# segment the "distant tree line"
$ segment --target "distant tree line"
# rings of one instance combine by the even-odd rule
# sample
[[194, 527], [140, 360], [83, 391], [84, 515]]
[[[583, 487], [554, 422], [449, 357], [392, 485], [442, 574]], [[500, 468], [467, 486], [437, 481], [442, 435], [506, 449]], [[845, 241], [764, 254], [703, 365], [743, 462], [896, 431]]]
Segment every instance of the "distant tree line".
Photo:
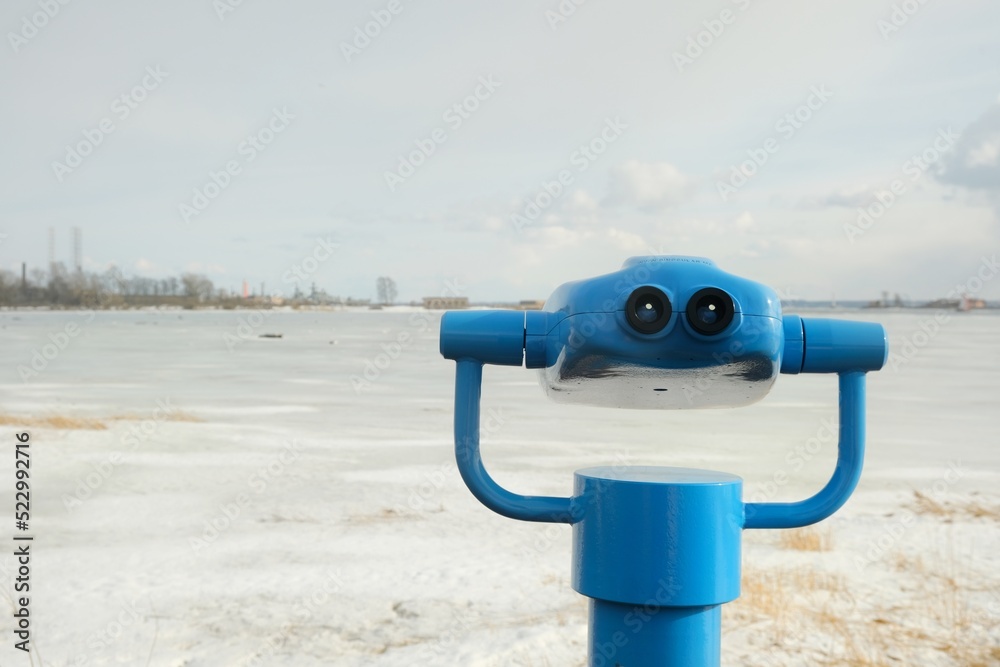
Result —
[[67, 270], [63, 264], [57, 263], [48, 271], [33, 269], [24, 276], [0, 269], [0, 306], [105, 307], [154, 304], [194, 305], [231, 298], [228, 293], [215, 287], [210, 279], [200, 274], [186, 273], [178, 277], [158, 279], [136, 276], [128, 277], [115, 267], [101, 273]]
[[[62, 263], [57, 263], [48, 271], [35, 268], [23, 276], [7, 270], [0, 270], [0, 307], [22, 307], [45, 306], [60, 308], [102, 308], [156, 306], [176, 306], [191, 308], [202, 306], [221, 307], [270, 306], [272, 298], [259, 295], [247, 299], [226, 289], [216, 287], [207, 276], [196, 273], [187, 273], [160, 279], [137, 276], [126, 277], [119, 268], [113, 267], [101, 273], [68, 270]], [[330, 296], [313, 286], [307, 294], [296, 288], [294, 296], [282, 301], [292, 304], [334, 304], [342, 302], [339, 298]]]

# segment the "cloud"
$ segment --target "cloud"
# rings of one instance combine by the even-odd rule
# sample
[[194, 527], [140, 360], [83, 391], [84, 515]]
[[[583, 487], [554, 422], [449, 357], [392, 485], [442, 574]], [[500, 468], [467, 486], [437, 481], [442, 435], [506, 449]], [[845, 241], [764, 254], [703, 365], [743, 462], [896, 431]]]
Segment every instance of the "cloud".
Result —
[[134, 262], [134, 269], [140, 273], [147, 274], [156, 272], [160, 269], [155, 263], [145, 258], [140, 258]]
[[986, 140], [978, 147], [969, 152], [967, 159], [967, 165], [970, 167], [994, 167], [1000, 164], [1000, 138], [995, 138], [992, 140]]
[[627, 253], [637, 255], [656, 254], [656, 250], [652, 249], [647, 239], [640, 235], [626, 230], [612, 227], [607, 230], [607, 241], [611, 246], [619, 249]]
[[585, 227], [592, 227], [607, 221], [603, 218], [599, 203], [583, 189], [578, 189], [566, 195], [554, 206], [552, 211], [543, 216], [542, 224], [553, 226], [559, 226], [574, 229]]
[[1000, 102], [992, 106], [962, 132], [953, 152], [942, 158], [942, 169], [935, 177], [943, 183], [960, 186], [972, 190], [978, 190], [1000, 195]]
[[737, 217], [734, 222], [734, 225], [737, 230], [742, 233], [750, 233], [759, 231], [759, 230], [752, 215], [747, 211], [745, 211]]
[[586, 216], [594, 216], [599, 210], [599, 203], [583, 189], [577, 189], [568, 198], [562, 209], [568, 214]]
[[853, 208], [867, 205], [875, 196], [877, 190], [868, 185], [845, 188], [822, 195], [814, 195], [800, 198], [794, 208], [810, 210], [838, 207]]
[[660, 212], [685, 201], [690, 197], [694, 189], [694, 183], [674, 166], [666, 162], [644, 163], [633, 159], [611, 169], [608, 193], [606, 203], [610, 205], [621, 205], [630, 206], [646, 212]]
[[744, 245], [737, 250], [737, 254], [742, 257], [757, 259], [767, 256], [773, 245], [767, 239], [754, 239]]

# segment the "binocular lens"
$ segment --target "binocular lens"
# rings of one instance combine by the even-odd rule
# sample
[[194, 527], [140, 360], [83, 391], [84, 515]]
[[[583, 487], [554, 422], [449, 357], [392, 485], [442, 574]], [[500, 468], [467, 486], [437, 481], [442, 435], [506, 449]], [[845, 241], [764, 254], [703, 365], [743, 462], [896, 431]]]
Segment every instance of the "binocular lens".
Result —
[[711, 303], [706, 307], [699, 307], [697, 313], [697, 317], [700, 323], [707, 325], [711, 325], [714, 324], [718, 317], [717, 308], [716, 304]]
[[647, 299], [640, 304], [636, 310], [636, 317], [643, 322], [648, 324], [654, 322], [662, 316], [662, 304], [654, 300]]
[[734, 304], [732, 298], [725, 292], [716, 288], [705, 288], [695, 293], [690, 299], [687, 309], [687, 315], [690, 325], [699, 333], [706, 335], [714, 335], [724, 330], [732, 320], [734, 315]]
[[667, 296], [659, 289], [649, 286], [637, 288], [630, 296], [626, 305], [626, 318], [632, 328], [641, 333], [650, 334], [658, 332], [664, 328], [668, 322], [672, 313], [671, 305]]

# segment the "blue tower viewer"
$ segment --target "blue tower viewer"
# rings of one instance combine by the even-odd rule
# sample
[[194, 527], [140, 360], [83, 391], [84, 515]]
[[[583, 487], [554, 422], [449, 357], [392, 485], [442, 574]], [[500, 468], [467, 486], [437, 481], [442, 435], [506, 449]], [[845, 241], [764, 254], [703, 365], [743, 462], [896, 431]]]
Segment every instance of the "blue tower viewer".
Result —
[[[440, 352], [456, 362], [455, 443], [459, 470], [468, 488], [487, 508], [513, 519], [571, 524], [573, 532], [572, 581], [574, 589], [590, 598], [590, 666], [699, 667], [720, 664], [721, 605], [740, 596], [741, 531], [750, 528], [795, 528], [819, 522], [836, 512], [853, 493], [861, 474], [865, 440], [865, 376], [883, 367], [888, 353], [884, 327], [873, 323], [782, 315], [778, 297], [766, 286], [723, 272], [711, 261], [691, 256], [632, 257], [618, 272], [561, 285], [538, 311], [475, 310], [445, 313], [441, 321]], [[484, 364], [519, 366], [537, 370], [546, 393], [555, 401], [634, 409], [720, 408], [747, 405], [764, 398], [779, 374], [837, 373], [839, 377], [839, 434], [837, 466], [829, 482], [813, 497], [790, 503], [744, 503], [741, 478], [724, 472], [648, 466], [586, 468], [576, 472], [572, 498], [519, 495], [499, 486], [484, 469], [479, 448], [479, 420], [482, 371]]]

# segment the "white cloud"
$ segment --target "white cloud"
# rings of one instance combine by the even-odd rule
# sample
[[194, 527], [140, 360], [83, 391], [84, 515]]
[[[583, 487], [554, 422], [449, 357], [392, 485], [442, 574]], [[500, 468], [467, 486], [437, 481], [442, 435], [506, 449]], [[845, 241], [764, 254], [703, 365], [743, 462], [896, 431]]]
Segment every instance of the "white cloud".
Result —
[[571, 194], [565, 204], [564, 209], [567, 213], [590, 214], [596, 213], [599, 209], [599, 204], [597, 200], [592, 197], [584, 189], [578, 189]]
[[840, 207], [853, 208], [866, 205], [873, 199], [876, 193], [876, 188], [866, 185], [842, 188], [830, 193], [803, 197], [796, 203], [796, 208], [809, 210], [833, 207]]
[[607, 203], [613, 205], [622, 205], [631, 206], [646, 212], [659, 212], [683, 202], [693, 194], [694, 183], [673, 165], [665, 162], [644, 163], [637, 160], [630, 160], [611, 169]]
[[149, 273], [157, 271], [159, 267], [153, 262], [144, 258], [140, 258], [134, 262], [134, 268], [137, 272], [144, 273]]
[[755, 232], [758, 229], [753, 217], [748, 211], [745, 211], [738, 216], [734, 222], [734, 224], [737, 230], [743, 233]]
[[962, 131], [953, 152], [947, 154], [942, 158], [943, 168], [936, 176], [941, 182], [993, 193], [1000, 193], [1000, 104], [995, 104], [988, 108], [981, 116]]
[[655, 254], [655, 252], [650, 246], [647, 240], [638, 234], [612, 227], [608, 230], [607, 234], [608, 238], [613, 245], [625, 252], [634, 255]]
[[738, 254], [742, 257], [757, 259], [765, 256], [771, 247], [771, 243], [769, 241], [762, 239], [755, 239], [745, 245], [738, 250]]
[[992, 140], [985, 140], [977, 147], [970, 150], [966, 157], [966, 166], [971, 167], [986, 167], [997, 166], [1000, 159], [1000, 135]]

